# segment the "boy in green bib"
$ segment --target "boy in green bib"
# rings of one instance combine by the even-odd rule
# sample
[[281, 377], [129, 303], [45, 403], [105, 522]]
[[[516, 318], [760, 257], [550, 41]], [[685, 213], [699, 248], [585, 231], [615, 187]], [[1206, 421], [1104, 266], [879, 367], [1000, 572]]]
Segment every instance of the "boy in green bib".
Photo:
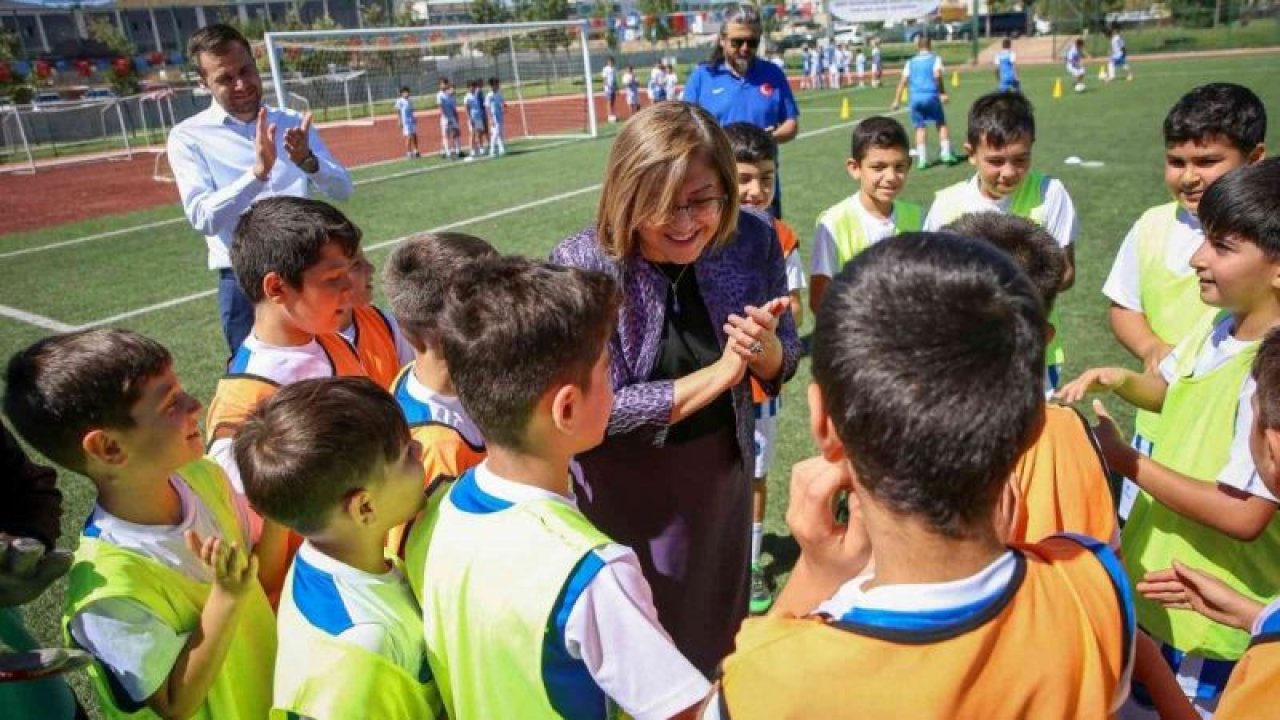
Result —
[[816, 314], [829, 283], [843, 266], [871, 245], [901, 232], [919, 231], [922, 226], [922, 208], [914, 204], [895, 200], [904, 188], [911, 166], [909, 139], [902, 125], [892, 118], [875, 116], [862, 120], [852, 131], [850, 158], [846, 162], [846, 171], [859, 185], [857, 192], [824, 211], [817, 221], [810, 269], [811, 281], [809, 296], [809, 306]]
[[[1205, 238], [1197, 212], [1204, 190], [1217, 179], [1233, 169], [1261, 160], [1265, 151], [1266, 115], [1264, 104], [1250, 89], [1232, 83], [1213, 83], [1195, 88], [1177, 101], [1165, 117], [1163, 131], [1165, 148], [1164, 179], [1172, 201], [1145, 210], [1124, 238], [1102, 291], [1110, 302], [1109, 321], [1114, 335], [1151, 375], [1157, 373], [1160, 362], [1189, 334], [1211, 322], [1216, 310], [1201, 300], [1197, 275], [1189, 260]], [[1149, 456], [1158, 437], [1160, 414], [1140, 410], [1136, 412], [1133, 445]], [[1121, 494], [1120, 515], [1126, 518], [1139, 489], [1128, 479]]]
[[413, 720], [440, 717], [443, 709], [427, 662], [419, 608], [398, 558], [385, 549], [387, 532], [415, 515], [424, 506], [422, 446], [413, 438], [398, 405], [387, 392], [367, 378], [320, 378], [289, 384], [251, 412], [234, 439], [233, 448], [248, 498], [263, 515], [306, 538], [293, 559], [280, 601], [272, 717], [335, 720], [358, 717]]
[[19, 434], [36, 449], [61, 466], [89, 477], [98, 489], [97, 503], [84, 527], [69, 578], [63, 628], [66, 641], [87, 650], [95, 659], [89, 671], [105, 717], [259, 720], [269, 711], [275, 646], [274, 617], [258, 576], [258, 558], [251, 554], [247, 510], [216, 463], [205, 459], [198, 423], [201, 403], [185, 392], [175, 374], [171, 354], [157, 342], [126, 330], [100, 329], [44, 338], [9, 360], [4, 408]]
[[423, 618], [429, 657], [450, 718], [464, 720], [499, 718], [610, 718], [621, 710], [637, 720], [690, 716], [711, 686], [680, 653], [660, 624], [635, 552], [611, 541], [578, 510], [570, 479], [570, 460], [603, 442], [613, 402], [607, 346], [618, 312], [619, 297], [614, 281], [604, 273], [570, 269], [513, 257], [476, 260], [450, 288], [439, 323], [440, 342], [457, 394], [488, 442], [488, 457], [449, 485], [436, 513], [426, 519], [429, 535], [422, 588]]
[[[1133, 480], [1142, 490], [1122, 534], [1122, 548], [1131, 579], [1170, 567], [1174, 560], [1218, 576], [1234, 589], [1261, 603], [1280, 593], [1280, 521], [1275, 517], [1278, 499], [1260, 480], [1248, 447], [1255, 385], [1249, 372], [1261, 339], [1280, 322], [1280, 158], [1233, 170], [1207, 188], [1198, 207], [1206, 238], [1189, 260], [1198, 275], [1200, 299], [1222, 311], [1216, 321], [1189, 335], [1160, 364], [1158, 376], [1117, 368], [1091, 369], [1063, 388], [1059, 398], [1074, 403], [1091, 391], [1112, 391], [1135, 406], [1162, 413], [1161, 441], [1149, 458], [1125, 442], [1096, 402], [1103, 419], [1096, 432], [1110, 467]], [[1211, 713], [1230, 671], [1249, 644], [1249, 634], [1191, 613], [1172, 612], [1149, 600], [1138, 599], [1138, 613], [1143, 629], [1165, 645], [1164, 653], [1194, 704]]]
[[[1062, 247], [1066, 261], [1059, 291], [1064, 292], [1073, 285], [1075, 276], [1074, 249], [1078, 223], [1072, 200], [1060, 180], [1031, 169], [1035, 130], [1034, 108], [1025, 96], [1017, 93], [994, 92], [975, 101], [969, 112], [965, 152], [976, 171], [974, 177], [938, 191], [924, 222], [924, 231], [936, 231], [963, 215], [972, 212], [1001, 212], [1029, 219], [1045, 228]], [[1055, 310], [1050, 317], [1050, 323], [1059, 330], [1046, 349], [1046, 391], [1051, 392], [1059, 386], [1064, 361], [1063, 326]]]

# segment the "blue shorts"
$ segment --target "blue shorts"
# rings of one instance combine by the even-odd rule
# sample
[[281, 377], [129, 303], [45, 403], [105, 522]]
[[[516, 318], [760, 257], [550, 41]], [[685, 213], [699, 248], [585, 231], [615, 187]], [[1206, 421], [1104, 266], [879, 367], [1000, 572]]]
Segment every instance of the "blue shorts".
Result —
[[911, 118], [913, 126], [919, 128], [932, 124], [941, 126], [946, 124], [942, 103], [939, 97], [934, 96], [917, 101], [913, 98], [910, 103]]
[[481, 115], [471, 115], [469, 118], [470, 125], [475, 129], [483, 130], [486, 125], [486, 118]]
[[998, 89], [999, 92], [1020, 92], [1020, 82], [1016, 79], [1012, 79], [1010, 80], [1001, 80]]
[[1112, 65], [1118, 67], [1122, 67], [1127, 65], [1127, 54], [1121, 54], [1117, 55], [1112, 55], [1111, 60]]

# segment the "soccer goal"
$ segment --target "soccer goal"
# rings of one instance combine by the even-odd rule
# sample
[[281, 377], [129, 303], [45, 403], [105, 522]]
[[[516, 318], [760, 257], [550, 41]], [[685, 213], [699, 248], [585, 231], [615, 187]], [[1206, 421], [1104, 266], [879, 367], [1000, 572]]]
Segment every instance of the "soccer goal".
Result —
[[23, 124], [22, 117], [15, 106], [0, 106], [0, 172], [35, 173], [35, 163]]
[[263, 47], [271, 72], [276, 103], [281, 106], [296, 105], [298, 97], [305, 98], [316, 121], [372, 124], [366, 132], [387, 136], [394, 144], [398, 126], [394, 106], [402, 88], [408, 87], [418, 120], [420, 138], [432, 144], [438, 123], [437, 96], [440, 78], [448, 79], [454, 88], [459, 120], [464, 129], [469, 126], [465, 101], [470, 83], [480, 81], [487, 96], [491, 77], [499, 79], [506, 108], [503, 128], [508, 139], [594, 137], [598, 134], [591, 78], [587, 22], [564, 21], [479, 25], [461, 25], [266, 33]]

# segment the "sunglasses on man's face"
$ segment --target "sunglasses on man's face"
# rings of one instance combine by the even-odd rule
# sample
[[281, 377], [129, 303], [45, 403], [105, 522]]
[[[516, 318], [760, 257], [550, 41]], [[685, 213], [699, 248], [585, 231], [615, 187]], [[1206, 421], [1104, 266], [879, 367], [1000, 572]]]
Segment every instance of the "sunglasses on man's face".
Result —
[[743, 37], [727, 38], [728, 41], [734, 49], [738, 49], [745, 45], [750, 49], [755, 50], [759, 47], [761, 40], [760, 36], [754, 36], [750, 37]]

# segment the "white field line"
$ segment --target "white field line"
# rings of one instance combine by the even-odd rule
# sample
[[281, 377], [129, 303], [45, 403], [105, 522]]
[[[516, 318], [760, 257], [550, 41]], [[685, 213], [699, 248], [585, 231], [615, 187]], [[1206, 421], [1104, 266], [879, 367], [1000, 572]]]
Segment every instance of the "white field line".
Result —
[[184, 217], [175, 218], [147, 223], [141, 225], [124, 228], [42, 245], [19, 249], [0, 253], [0, 259], [13, 257], [65, 247], [154, 228], [186, 221]]
[[0, 304], [0, 316], [7, 317], [43, 329], [59, 332], [68, 332], [78, 328], [40, 315]]
[[[186, 217], [178, 217], [133, 226], [51, 243], [8, 251], [0, 252], [0, 260], [8, 258], [52, 250], [132, 233], [178, 223], [185, 222]], [[360, 186], [424, 174], [455, 166], [452, 164], [443, 164], [399, 172], [354, 181], [353, 186]], [[520, 147], [521, 153], [552, 148], [585, 140], [590, 138], [574, 138], [565, 140], [542, 143]], [[351, 169], [360, 169], [376, 167], [402, 161], [401, 158], [362, 165]]]
[[[123, 312], [82, 325], [74, 326], [14, 308], [0, 305], [0, 316], [8, 317], [44, 329], [62, 332], [104, 326], [215, 295], [216, 288], [202, 291]], [[598, 183], [584, 187], [432, 228], [424, 232], [441, 232], [482, 222], [600, 190], [603, 184]], [[849, 121], [843, 123], [801, 133], [797, 136], [798, 140], [825, 134], [854, 126], [859, 121]], [[367, 251], [379, 250], [396, 244], [411, 236], [406, 235], [366, 246]], [[431, 168], [425, 168], [419, 172], [426, 172]], [[900, 114], [905, 111], [900, 110], [893, 114]]]
[[[79, 326], [73, 326], [0, 305], [0, 314], [47, 329], [63, 332], [67, 331], [112, 325], [121, 321], [212, 296], [217, 292], [216, 288], [198, 292], [120, 313]], [[598, 190], [603, 186], [598, 184], [582, 188], [432, 228], [426, 232], [441, 232], [489, 220]], [[411, 236], [407, 235], [366, 246], [367, 252], [395, 245]]]

